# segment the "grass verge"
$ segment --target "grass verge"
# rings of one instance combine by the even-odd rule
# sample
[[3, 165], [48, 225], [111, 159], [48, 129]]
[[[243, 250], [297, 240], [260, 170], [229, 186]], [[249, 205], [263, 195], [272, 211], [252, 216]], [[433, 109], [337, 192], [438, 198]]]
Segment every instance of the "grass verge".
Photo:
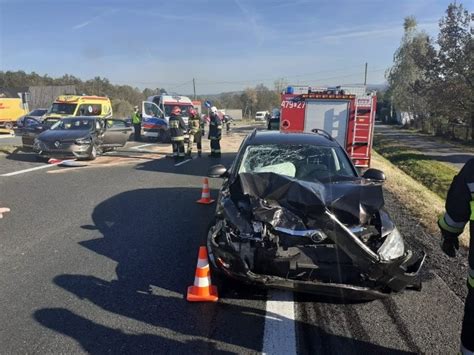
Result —
[[457, 174], [458, 170], [449, 164], [433, 160], [430, 156], [425, 155], [411, 149], [393, 140], [378, 135], [374, 140], [374, 147], [376, 151], [406, 173], [445, 200], [450, 185], [454, 176]]
[[[444, 211], [444, 199], [410, 176], [376, 152], [373, 152], [372, 159], [372, 167], [384, 171], [387, 177], [384, 187], [390, 192], [397, 197], [401, 206], [406, 208], [431, 235], [439, 236], [440, 234], [437, 224], [437, 219]], [[460, 244], [467, 248], [469, 245], [469, 235], [467, 227], [460, 238]]]

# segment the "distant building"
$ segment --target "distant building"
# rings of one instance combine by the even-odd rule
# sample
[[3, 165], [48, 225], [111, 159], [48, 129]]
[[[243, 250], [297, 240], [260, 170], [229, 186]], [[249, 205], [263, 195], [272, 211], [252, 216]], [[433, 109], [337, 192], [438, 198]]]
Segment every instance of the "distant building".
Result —
[[224, 109], [225, 113], [226, 114], [230, 116], [235, 120], [242, 120], [242, 109]]

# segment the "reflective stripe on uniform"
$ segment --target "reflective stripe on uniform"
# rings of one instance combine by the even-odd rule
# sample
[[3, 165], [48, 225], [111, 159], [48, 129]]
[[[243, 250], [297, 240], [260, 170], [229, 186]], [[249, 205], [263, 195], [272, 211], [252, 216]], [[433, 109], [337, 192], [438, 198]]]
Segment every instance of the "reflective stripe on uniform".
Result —
[[184, 140], [184, 136], [179, 136], [177, 137], [172, 137], [171, 140], [174, 141], [182, 141]]
[[473, 221], [474, 221], [474, 200], [471, 200], [470, 203], [470, 207], [471, 211], [470, 220]]
[[465, 226], [466, 222], [457, 222], [453, 220], [447, 212], [444, 214], [444, 218], [446, 222], [449, 226], [463, 230]]
[[457, 222], [453, 221], [451, 217], [446, 213], [440, 217], [438, 221], [439, 224], [441, 228], [449, 232], [454, 233], [462, 233], [463, 230], [466, 223], [467, 222]]

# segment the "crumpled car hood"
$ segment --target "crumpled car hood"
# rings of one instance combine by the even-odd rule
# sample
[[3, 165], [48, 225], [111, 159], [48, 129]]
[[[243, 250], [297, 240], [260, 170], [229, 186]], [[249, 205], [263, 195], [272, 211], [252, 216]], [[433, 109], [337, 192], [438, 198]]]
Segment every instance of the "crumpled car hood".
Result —
[[273, 173], [241, 173], [235, 183], [240, 183], [242, 194], [265, 200], [275, 201], [281, 206], [290, 210], [300, 216], [314, 216], [323, 213], [326, 209], [343, 211], [348, 213], [359, 220], [361, 216], [361, 209], [371, 212], [380, 210], [384, 204], [383, 193], [381, 184], [369, 182], [363, 179], [355, 178], [350, 180], [336, 181], [324, 183], [319, 181], [311, 182], [298, 180], [285, 176]]

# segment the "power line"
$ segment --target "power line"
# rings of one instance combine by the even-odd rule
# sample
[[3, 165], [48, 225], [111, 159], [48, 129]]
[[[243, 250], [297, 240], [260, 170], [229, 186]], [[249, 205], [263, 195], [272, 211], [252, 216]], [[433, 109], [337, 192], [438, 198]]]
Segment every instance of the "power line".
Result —
[[[210, 84], [214, 85], [221, 84], [239, 84], [258, 83], [264, 81], [276, 80], [289, 77], [294, 78], [304, 77], [324, 73], [331, 73], [356, 68], [363, 68], [364, 63], [348, 67], [344, 67], [336, 68], [332, 70], [324, 70], [306, 73], [302, 73], [291, 75], [280, 75], [279, 77], [255, 78], [248, 79], [244, 80], [231, 80], [215, 81], [211, 81], [204, 79], [196, 78], [200, 83], [205, 84]], [[135, 81], [113, 80], [113, 82], [118, 83], [133, 84], [163, 86], [170, 86], [174, 88], [180, 87], [184, 85], [193, 82], [191, 81], [187, 81], [184, 83], [168, 82], [164, 82], [159, 80], [151, 81]]]
[[290, 77], [294, 78], [307, 76], [324, 73], [329, 73], [341, 71], [349, 69], [358, 68], [363, 68], [363, 64], [354, 66], [334, 69], [329, 71], [325, 70], [308, 73], [302, 73], [294, 75], [282, 75], [278, 77], [271, 77], [256, 79], [238, 80], [216, 81], [212, 81], [200, 80], [201, 83], [206, 84], [237, 84], [256, 83], [264, 81], [277, 80], [283, 77], [285, 78]]
[[[202, 85], [211, 86], [238, 84], [249, 85], [257, 83], [272, 82], [283, 78], [285, 80], [291, 83], [296, 78], [300, 78], [304, 77], [306, 82], [315, 81], [321, 81], [354, 77], [362, 75], [365, 64], [349, 67], [336, 69], [329, 71], [320, 71], [309, 73], [305, 73], [289, 76], [284, 76], [270, 77], [257, 79], [239, 80], [217, 81], [202, 80], [198, 78], [193, 79]], [[194, 80], [188, 80], [184, 82], [176, 83], [156, 81], [136, 81], [132, 82], [128, 81], [115, 81], [113, 82], [122, 83], [126, 83], [130, 85], [142, 84], [143, 85], [151, 85], [164, 87], [171, 91], [182, 87], [186, 85], [192, 86]], [[350, 68], [357, 68], [361, 68], [361, 71], [351, 73], [337, 76], [319, 77], [308, 78], [308, 76], [325, 73], [331, 73], [349, 69]], [[385, 68], [378, 68], [371, 70], [367, 70], [367, 73], [373, 73], [387, 70]]]
[[[306, 78], [305, 80], [306, 82], [315, 81], [320, 81], [338, 79], [346, 78], [351, 77], [360, 76], [362, 72], [355, 72], [353, 73], [344, 75], [327, 77]], [[208, 85], [212, 85], [233, 84], [239, 83], [242, 84], [248, 84], [256, 82], [252, 80], [251, 81], [225, 82], [206, 82], [202, 84]], [[377, 68], [379, 69], [369, 70], [368, 73], [372, 73], [386, 70], [386, 68]], [[261, 83], [265, 81], [277, 80], [279, 77], [277, 78], [273, 78], [265, 80], [261, 80], [257, 81], [257, 82]], [[290, 81], [291, 83], [291, 80], [287, 80]]]

